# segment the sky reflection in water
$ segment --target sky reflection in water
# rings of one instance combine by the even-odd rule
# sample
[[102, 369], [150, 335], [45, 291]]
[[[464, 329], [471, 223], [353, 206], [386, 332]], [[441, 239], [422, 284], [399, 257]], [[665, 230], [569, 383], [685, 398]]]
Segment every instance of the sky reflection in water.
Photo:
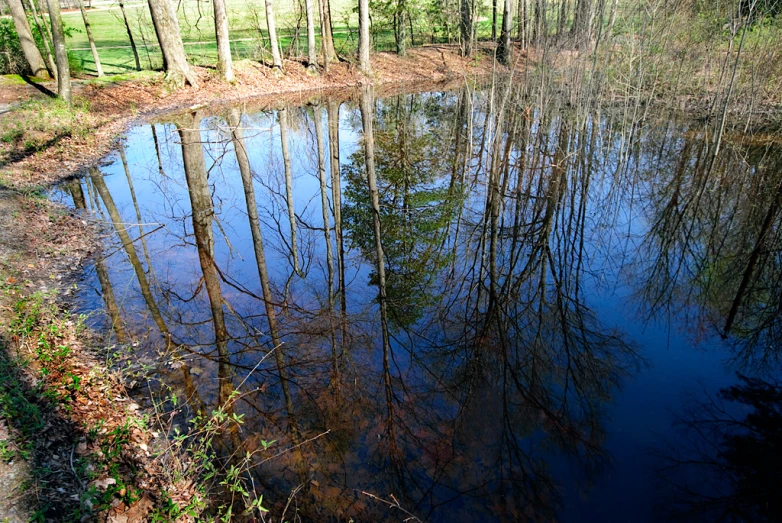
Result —
[[[326, 98], [305, 107], [198, 112], [131, 129], [123, 149], [61, 190], [60, 197], [105, 223], [108, 238], [78, 292], [82, 310], [99, 310], [98, 326], [113, 326], [117, 343], [140, 342], [132, 356], [157, 365], [157, 376], [197, 407], [213, 406], [239, 385], [245, 394], [235, 407], [247, 420], [230, 443], [255, 450], [261, 440], [277, 441], [269, 454], [329, 432], [255, 469], [266, 501], [279, 509], [297, 484], [306, 485], [296, 496], [305, 519], [344, 518], [370, 522], [400, 515], [360, 492], [391, 498], [424, 521], [540, 520], [651, 521], [666, 517], [659, 505], [700, 513], [707, 520], [727, 510], [739, 519], [767, 516], [772, 508], [731, 494], [746, 490], [726, 469], [731, 458], [754, 470], [765, 465], [738, 452], [716, 457], [729, 426], [711, 436], [713, 462], [697, 467], [683, 462], [709, 453], [690, 429], [709, 425], [710, 411], [701, 404], [738, 382], [737, 371], [766, 380], [746, 385], [767, 393], [779, 373], [780, 299], [780, 217], [782, 150], [773, 143], [728, 136], [716, 158], [701, 125], [664, 116], [639, 123], [621, 111], [581, 112], [552, 101], [543, 108], [514, 91], [501, 112], [488, 91], [463, 90], [376, 98], [367, 90], [346, 101]], [[724, 410], [740, 419], [759, 404], [727, 400]], [[159, 357], [168, 335], [177, 347]], [[762, 499], [762, 485], [749, 489]], [[781, 408], [772, 395], [768, 409]]]

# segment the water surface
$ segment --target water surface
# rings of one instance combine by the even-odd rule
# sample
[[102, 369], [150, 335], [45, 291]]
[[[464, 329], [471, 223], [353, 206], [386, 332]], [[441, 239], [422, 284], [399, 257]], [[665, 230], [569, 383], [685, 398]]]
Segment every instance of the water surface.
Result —
[[[736, 373], [755, 378], [746, 390], [768, 390], [779, 375], [780, 297], [780, 221], [782, 149], [772, 141], [728, 134], [717, 151], [706, 125], [672, 114], [643, 113], [632, 107], [585, 111], [561, 102], [513, 92], [465, 89], [377, 98], [367, 89], [346, 100], [325, 97], [303, 107], [233, 108], [182, 114], [130, 130], [122, 147], [61, 191], [60, 197], [105, 223], [107, 240], [79, 289], [80, 304], [100, 327], [113, 328], [114, 341], [196, 410], [215, 407], [237, 389], [241, 395], [234, 408], [246, 421], [226, 445], [256, 452], [254, 477], [268, 507], [280, 512], [295, 489], [295, 503], [304, 520], [399, 520], [408, 517], [378, 500], [394, 501], [422, 521], [658, 521], [668, 507], [712, 517], [726, 511], [741, 519], [768, 516], [768, 504], [736, 495], [747, 489], [737, 478], [764, 466], [761, 459], [747, 463], [723, 446], [737, 425], [714, 423], [713, 417], [743, 419], [759, 402], [720, 400], [720, 390], [747, 383]], [[761, 498], [768, 481], [751, 490]]]

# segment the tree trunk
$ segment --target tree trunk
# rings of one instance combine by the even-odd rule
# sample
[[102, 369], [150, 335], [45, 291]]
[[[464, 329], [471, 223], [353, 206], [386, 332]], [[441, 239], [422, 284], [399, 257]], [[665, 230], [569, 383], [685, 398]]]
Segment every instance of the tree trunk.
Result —
[[275, 20], [273, 8], [273, 0], [266, 0], [265, 3], [267, 27], [269, 35], [272, 58], [272, 67], [279, 70], [282, 70], [282, 64], [276, 30]]
[[35, 0], [28, 0], [36, 24], [40, 34], [47, 54], [46, 58], [47, 58], [46, 64], [50, 78], [56, 79], [56, 64], [52, 52], [50, 44], [51, 34], [48, 27], [42, 19], [39, 19], [38, 11], [35, 4]]
[[57, 69], [58, 96], [70, 104], [72, 103], [72, 95], [69, 64], [60, 10], [59, 0], [48, 0], [48, 7], [50, 16], [53, 42], [55, 53]]
[[406, 56], [406, 38], [407, 40], [405, 21], [406, 23], [406, 5], [405, 0], [397, 0], [397, 10], [395, 14], [396, 28], [395, 32], [397, 53], [400, 56]]
[[140, 59], [138, 52], [132, 33], [131, 29], [124, 6], [124, 2], [119, 2], [119, 5], [123, 19], [129, 39], [130, 45], [132, 49], [134, 56], [137, 71], [141, 71]]
[[194, 87], [198, 87], [197, 77], [191, 69], [188, 62], [181, 36], [180, 29], [176, 13], [169, 0], [148, 0], [151, 14], [160, 45], [167, 77], [176, 84], [182, 86], [185, 82]]
[[37, 77], [45, 78], [49, 75], [42, 56], [36, 45], [24, 8], [20, 0], [8, 0], [8, 4], [16, 31], [18, 35], [23, 53], [33, 75]]
[[235, 82], [235, 77], [233, 71], [229, 36], [227, 10], [225, 0], [213, 0], [215, 29], [218, 55], [218, 70], [223, 77], [228, 82]]
[[306, 24], [308, 49], [307, 60], [307, 67], [309, 71], [317, 71], [317, 54], [315, 37], [313, 5], [313, 0], [305, 0], [305, 4]]
[[461, 50], [462, 56], [469, 57], [472, 55], [473, 47], [473, 18], [470, 0], [460, 0], [460, 24]]
[[492, 27], [491, 40], [496, 42], [497, 33], [496, 35], [497, 21], [497, 0], [492, 0]]
[[291, 240], [291, 247], [294, 272], [301, 274], [298, 256], [295, 209], [294, 204], [292, 182], [292, 172], [288, 142], [288, 124], [287, 109], [282, 109], [278, 111], [278, 118], [280, 130], [281, 148], [283, 158], [286, 192], [286, 201], [290, 226]]
[[338, 58], [337, 58], [334, 46], [330, 8], [330, 4], [329, 0], [318, 0], [320, 19], [320, 25], [322, 44], [322, 49], [324, 57], [324, 68], [327, 69], [330, 62], [336, 62]]
[[[232, 139], [243, 184], [247, 209], [257, 266], [269, 328], [269, 333], [272, 339], [274, 355], [281, 383], [286, 409], [289, 415], [293, 417], [293, 406], [285, 362], [285, 357], [276, 317], [265, 255], [262, 232], [258, 215], [251, 170], [241, 127], [241, 115], [237, 109], [233, 109], [230, 114], [230, 123], [232, 130]], [[294, 434], [294, 439], [298, 439], [298, 430], [293, 420], [290, 425]]]
[[341, 314], [341, 322], [343, 329], [343, 339], [344, 335], [346, 312], [346, 292], [344, 252], [341, 211], [341, 186], [339, 140], [339, 106], [337, 102], [329, 101], [327, 107], [328, 129], [330, 156], [330, 164], [335, 226], [334, 226], [337, 250], [339, 287]]
[[359, 67], [362, 72], [368, 76], [371, 72], [370, 55], [369, 18], [369, 0], [359, 0], [359, 41], [358, 45], [359, 63]]
[[537, 45], [539, 45], [545, 41], [547, 37], [546, 8], [546, 0], [535, 0], [535, 33], [534, 38]]
[[93, 57], [96, 68], [97, 76], [100, 77], [104, 75], [102, 68], [96, 45], [95, 44], [87, 14], [82, 0], [77, 0], [79, 8], [81, 12], [86, 32]]
[[512, 0], [504, 0], [502, 26], [500, 38], [497, 51], [497, 57], [500, 62], [505, 65], [510, 65], [511, 57], [511, 41], [512, 19]]

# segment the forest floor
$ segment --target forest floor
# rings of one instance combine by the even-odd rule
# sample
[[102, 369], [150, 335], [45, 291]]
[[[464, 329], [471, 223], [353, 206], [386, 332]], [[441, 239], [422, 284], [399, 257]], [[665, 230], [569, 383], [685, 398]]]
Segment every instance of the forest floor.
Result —
[[142, 73], [76, 83], [73, 110], [49, 96], [53, 85], [0, 79], [0, 493], [0, 522], [92, 520], [97, 512], [102, 520], [120, 522], [145, 521], [153, 506], [173, 497], [181, 508], [187, 505], [195, 494], [193, 483], [175, 484], [162, 463], [147, 451], [157, 436], [151, 431], [124, 389], [122, 378], [106, 364], [107, 350], [104, 340], [81, 325], [81, 319], [67, 312], [68, 296], [80, 267], [90, 259], [97, 233], [79, 216], [48, 200], [47, 191], [59, 181], [74, 176], [109, 152], [123, 132], [134, 123], [168, 112], [209, 104], [248, 101], [271, 105], [284, 101], [304, 101], [326, 90], [348, 89], [373, 83], [378, 95], [479, 79], [500, 71], [487, 47], [470, 60], [459, 56], [456, 47], [436, 46], [412, 49], [404, 59], [384, 52], [373, 55], [373, 77], [360, 74], [353, 65], [345, 62], [330, 65], [329, 71], [313, 77], [300, 62], [285, 62], [285, 76], [276, 76], [262, 64], [245, 61], [235, 63], [237, 80], [233, 85], [220, 81], [212, 69], [196, 68], [200, 86], [174, 89], [160, 73]]

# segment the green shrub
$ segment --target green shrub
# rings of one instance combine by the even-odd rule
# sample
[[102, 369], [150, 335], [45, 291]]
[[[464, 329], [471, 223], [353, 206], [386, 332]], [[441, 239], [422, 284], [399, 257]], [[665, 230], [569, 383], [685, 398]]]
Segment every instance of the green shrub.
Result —
[[29, 67], [24, 57], [19, 40], [12, 19], [3, 17], [0, 21], [0, 74], [29, 74]]

